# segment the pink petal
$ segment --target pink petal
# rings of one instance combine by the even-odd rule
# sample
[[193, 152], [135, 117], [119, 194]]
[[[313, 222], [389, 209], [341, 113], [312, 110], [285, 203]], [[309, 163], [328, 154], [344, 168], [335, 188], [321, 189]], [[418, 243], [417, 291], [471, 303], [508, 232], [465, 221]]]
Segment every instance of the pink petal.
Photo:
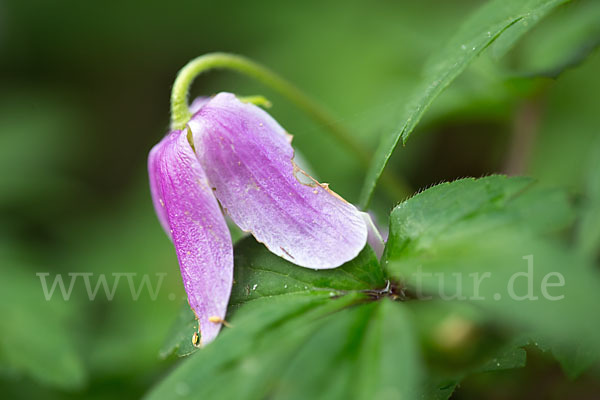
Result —
[[193, 133], [196, 154], [223, 208], [240, 228], [250, 232], [272, 252], [300, 266], [317, 269], [334, 268], [354, 258], [363, 248], [367, 239], [367, 229], [364, 221], [356, 208], [328, 189], [326, 185], [320, 185], [301, 171], [292, 161], [294, 153], [290, 143], [291, 138], [276, 121], [260, 108], [241, 102], [230, 93], [220, 93], [213, 98], [196, 114], [188, 124]]
[[[160, 161], [157, 156], [162, 146], [156, 145], [151, 151], [149, 155], [148, 163], [150, 186], [154, 208], [160, 223], [167, 235], [171, 238], [170, 229], [167, 220], [165, 207], [157, 193], [158, 189], [158, 182], [160, 167], [159, 163]], [[197, 97], [189, 107], [190, 112], [193, 114], [197, 113], [210, 99], [209, 97]], [[166, 141], [166, 137], [165, 139], [162, 141]]]
[[153, 199], [159, 218], [170, 234], [175, 247], [188, 300], [199, 321], [201, 332], [201, 340], [204, 345], [214, 339], [219, 332], [221, 324], [215, 321], [224, 319], [231, 290], [233, 275], [233, 251], [231, 239], [226, 223], [204, 173], [188, 141], [186, 131], [173, 131], [151, 150], [149, 161], [149, 172]]
[[159, 156], [162, 154], [162, 149], [161, 145], [168, 139], [164, 138], [161, 142], [153, 147], [149, 153], [148, 162], [149, 180], [152, 199], [155, 211], [161, 225], [166, 234], [171, 238], [170, 228], [168, 222], [164, 201], [159, 194], [160, 190], [160, 163], [161, 161]]

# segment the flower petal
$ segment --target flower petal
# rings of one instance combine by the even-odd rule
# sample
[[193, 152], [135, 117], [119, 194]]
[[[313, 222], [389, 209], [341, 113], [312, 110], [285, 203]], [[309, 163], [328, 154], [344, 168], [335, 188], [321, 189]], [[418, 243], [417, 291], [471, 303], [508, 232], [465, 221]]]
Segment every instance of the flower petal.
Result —
[[233, 250], [231, 238], [223, 215], [208, 183], [205, 174], [197, 160], [184, 131], [173, 131], [151, 150], [149, 161], [149, 168], [153, 197], [159, 218], [167, 227], [175, 247], [188, 300], [199, 321], [201, 333], [201, 341], [204, 345], [214, 339], [220, 330], [220, 322], [224, 319], [231, 290], [233, 277]]
[[272, 252], [298, 265], [316, 269], [334, 268], [354, 258], [366, 244], [367, 228], [358, 210], [329, 189], [311, 178], [292, 162], [294, 153], [290, 143], [291, 138], [276, 121], [260, 108], [241, 102], [230, 93], [220, 93], [209, 101], [192, 119], [188, 124], [193, 133], [196, 154], [218, 199], [226, 212], [241, 229], [249, 231]]
[[370, 214], [366, 212], [361, 212], [361, 215], [366, 224], [368, 232], [368, 236], [367, 241], [371, 248], [372, 248], [378, 259], [381, 259], [384, 251], [385, 245], [384, 241], [380, 232], [374, 222]]
[[164, 200], [162, 199], [161, 178], [161, 155], [162, 157], [164, 143], [168, 138], [164, 138], [161, 142], [153, 147], [149, 153], [148, 162], [149, 179], [151, 195], [155, 211], [161, 225], [167, 235], [171, 238], [171, 235]]
[[[158, 181], [160, 174], [160, 160], [157, 156], [162, 148], [160, 145], [156, 145], [151, 151], [149, 155], [148, 164], [150, 187], [154, 208], [160, 223], [167, 235], [171, 238], [170, 229], [168, 225], [165, 207], [158, 193]], [[209, 97], [197, 97], [189, 107], [191, 113], [194, 114], [198, 112], [210, 99]], [[162, 141], [166, 141], [166, 137], [165, 139]]]

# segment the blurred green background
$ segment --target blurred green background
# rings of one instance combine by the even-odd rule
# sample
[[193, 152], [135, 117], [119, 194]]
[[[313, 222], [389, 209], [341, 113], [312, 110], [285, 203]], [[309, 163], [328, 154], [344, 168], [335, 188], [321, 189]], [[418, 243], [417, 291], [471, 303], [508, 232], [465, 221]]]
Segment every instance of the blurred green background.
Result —
[[[397, 127], [400, 111], [416, 83], [426, 58], [442, 46], [468, 13], [484, 3], [478, 0], [246, 2], [170, 1], [0, 1], [0, 246], [0, 391], [10, 398], [135, 398], [144, 394], [177, 360], [160, 360], [157, 353], [185, 298], [174, 251], [154, 215], [147, 184], [146, 159], [149, 150], [167, 132], [170, 88], [178, 69], [192, 58], [214, 50], [244, 54], [280, 73], [321, 103], [372, 152], [381, 134]], [[600, 39], [600, 1], [581, 1], [559, 8], [516, 45], [510, 53], [498, 59], [501, 48], [491, 48], [438, 99], [407, 145], [397, 150], [388, 169], [406, 180], [414, 192], [443, 180], [494, 173], [526, 174], [539, 178], [544, 185], [566, 185], [578, 206], [589, 210], [590, 241], [599, 236], [598, 190], [600, 55], [594, 49]], [[351, 201], [357, 201], [365, 168], [321, 127], [271, 90], [234, 73], [216, 72], [199, 78], [192, 91], [198, 95], [227, 90], [243, 95], [264, 94], [274, 104], [270, 112], [295, 137], [294, 142], [320, 179]], [[65, 275], [71, 272], [106, 273], [112, 286], [112, 273], [137, 273], [136, 286], [146, 273], [153, 284], [165, 273], [156, 301], [145, 291], [134, 301], [124, 279], [111, 302], [101, 293], [91, 302], [81, 281], [76, 282], [69, 302], [57, 295], [45, 302], [38, 271]], [[571, 385], [552, 362], [541, 356], [520, 375], [504, 377], [523, 395], [549, 379], [560, 388]], [[379, 188], [372, 206], [382, 226], [393, 205], [401, 201]], [[484, 378], [464, 385], [455, 398], [479, 398], [495, 386]], [[595, 246], [583, 242], [582, 251]]]

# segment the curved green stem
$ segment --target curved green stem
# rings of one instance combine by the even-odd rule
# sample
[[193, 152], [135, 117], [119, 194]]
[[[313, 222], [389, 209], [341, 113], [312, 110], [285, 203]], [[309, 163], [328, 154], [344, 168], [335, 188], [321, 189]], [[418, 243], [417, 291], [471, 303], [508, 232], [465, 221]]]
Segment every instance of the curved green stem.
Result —
[[[192, 116], [188, 104], [188, 95], [191, 84], [197, 76], [211, 69], [224, 69], [233, 70], [256, 79], [281, 94], [319, 123], [327, 127], [329, 132], [343, 145], [356, 156], [364, 166], [368, 166], [371, 159], [371, 154], [327, 112], [296, 87], [269, 69], [251, 60], [241, 56], [224, 53], [209, 53], [192, 60], [180, 70], [174, 83], [171, 95], [171, 129], [183, 129]], [[401, 180], [388, 178], [383, 180], [384, 185], [391, 188], [390, 192], [395, 196], [395, 200], [410, 193], [406, 186]]]
[[182, 129], [192, 116], [188, 107], [188, 93], [193, 80], [199, 75], [211, 69], [226, 69], [236, 71], [254, 78], [288, 98], [292, 102], [319, 122], [329, 128], [336, 138], [363, 161], [369, 161], [370, 157], [363, 147], [358, 143], [346, 132], [335, 123], [334, 119], [319, 106], [314, 103], [300, 90], [269, 69], [251, 60], [241, 56], [223, 53], [211, 53], [195, 58], [180, 70], [173, 86], [171, 98], [172, 129]]

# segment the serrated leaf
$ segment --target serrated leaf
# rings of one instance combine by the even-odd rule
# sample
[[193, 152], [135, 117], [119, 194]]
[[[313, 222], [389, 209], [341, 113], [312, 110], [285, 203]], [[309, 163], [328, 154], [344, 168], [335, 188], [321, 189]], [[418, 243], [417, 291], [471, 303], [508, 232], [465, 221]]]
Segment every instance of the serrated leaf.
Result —
[[569, 0], [493, 0], [476, 11], [464, 22], [459, 30], [447, 43], [442, 50], [434, 54], [426, 65], [422, 82], [415, 90], [402, 116], [399, 128], [383, 136], [374, 158], [366, 176], [361, 195], [360, 203], [365, 207], [368, 205], [376, 184], [388, 161], [401, 138], [404, 144], [429, 107], [439, 94], [459, 76], [476, 57], [509, 28], [519, 23], [518, 27], [512, 31], [513, 44], [515, 40], [526, 32], [555, 7]]
[[[560, 226], [562, 211], [555, 212], [554, 202], [545, 203], [541, 197], [530, 195], [531, 204], [518, 199], [527, 196], [522, 179], [494, 177], [472, 181], [462, 180], [432, 188], [398, 206], [392, 213], [390, 238], [386, 255], [390, 273], [410, 286], [417, 292], [423, 290], [436, 296], [455, 297], [471, 302], [487, 311], [503, 324], [515, 328], [526, 327], [545, 334], [562, 343], [571, 343], [576, 336], [592, 349], [600, 347], [595, 337], [600, 327], [600, 320], [588, 317], [593, 314], [592, 306], [600, 301], [600, 282], [597, 275], [589, 269], [575, 267], [583, 261], [555, 241], [545, 238], [543, 234], [548, 227]], [[559, 288], [553, 287], [546, 292], [542, 291], [542, 283], [548, 274], [560, 274], [566, 283]], [[485, 274], [490, 275], [477, 285], [472, 282]], [[532, 216], [522, 211], [535, 208], [539, 210]], [[539, 225], [539, 220], [545, 214], [547, 222]], [[446, 216], [440, 210], [454, 210]]]
[[532, 178], [520, 177], [511, 178], [499, 175], [479, 179], [468, 178], [437, 185], [398, 205], [392, 212], [390, 234], [383, 259], [393, 259], [405, 253], [435, 245], [438, 238], [461, 223], [466, 223], [465, 229], [472, 229], [476, 225], [469, 226], [469, 222], [480, 216], [485, 218], [477, 222], [485, 229], [493, 225], [497, 227], [511, 223], [520, 223], [527, 220], [528, 225], [524, 228], [536, 232], [558, 230], [568, 224], [573, 218], [573, 213], [563, 192], [549, 189], [543, 190], [531, 190], [535, 182]]

